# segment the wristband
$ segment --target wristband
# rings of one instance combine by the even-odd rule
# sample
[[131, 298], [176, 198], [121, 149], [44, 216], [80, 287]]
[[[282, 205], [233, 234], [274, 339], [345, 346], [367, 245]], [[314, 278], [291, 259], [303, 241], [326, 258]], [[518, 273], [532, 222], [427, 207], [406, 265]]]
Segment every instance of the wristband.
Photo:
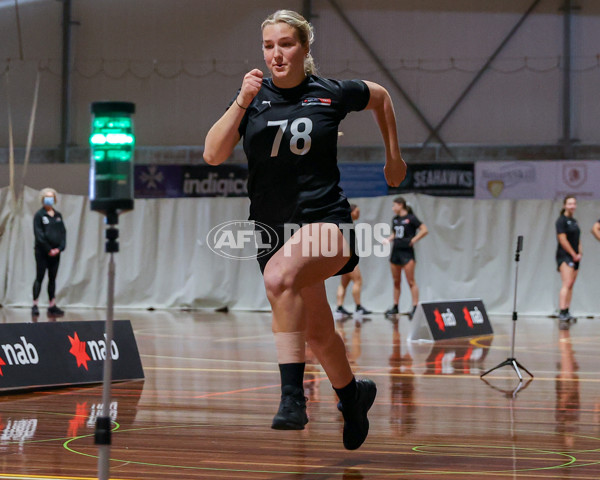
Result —
[[244, 110], [247, 110], [247, 107], [243, 107], [242, 104], [241, 106], [237, 100], [237, 96], [235, 99], [235, 104], [236, 102], [237, 106]]

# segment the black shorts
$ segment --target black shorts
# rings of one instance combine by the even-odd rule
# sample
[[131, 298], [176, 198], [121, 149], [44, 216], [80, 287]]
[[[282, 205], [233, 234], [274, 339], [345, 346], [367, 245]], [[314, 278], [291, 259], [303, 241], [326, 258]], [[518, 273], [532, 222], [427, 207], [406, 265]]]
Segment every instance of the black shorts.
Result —
[[[274, 236], [270, 235], [263, 229], [260, 230], [263, 245], [268, 243], [267, 247], [258, 249], [257, 258], [261, 271], [264, 275], [264, 270], [268, 262], [277, 251], [282, 248], [285, 242], [285, 232], [283, 227], [269, 227], [277, 234]], [[352, 272], [359, 262], [359, 258], [356, 252], [356, 241], [354, 228], [340, 229], [344, 235], [350, 247], [351, 257], [343, 267], [334, 276], [341, 275]], [[326, 221], [323, 223], [334, 223], [340, 225], [335, 221]], [[339, 222], [345, 224], [347, 222]]]
[[410, 262], [412, 260], [416, 261], [414, 251], [411, 247], [410, 249], [393, 249], [390, 258], [390, 262], [393, 264], [403, 266]]
[[560, 264], [565, 263], [570, 267], [577, 271], [579, 268], [579, 262], [575, 262], [571, 256], [567, 254], [557, 254], [556, 257], [557, 266], [557, 270], [560, 270]]

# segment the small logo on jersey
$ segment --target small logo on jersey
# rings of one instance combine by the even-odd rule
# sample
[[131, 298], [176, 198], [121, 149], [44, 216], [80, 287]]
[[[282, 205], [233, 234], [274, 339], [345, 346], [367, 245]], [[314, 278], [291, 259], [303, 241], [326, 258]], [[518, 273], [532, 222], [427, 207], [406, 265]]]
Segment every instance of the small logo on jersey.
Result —
[[271, 106], [271, 101], [267, 100], [263, 100], [262, 103], [263, 105], [267, 104], [270, 108]]
[[331, 106], [332, 102], [332, 100], [327, 98], [322, 98], [311, 97], [304, 99], [302, 102], [302, 106], [320, 105], [325, 106]]
[[267, 255], [270, 251], [278, 242], [278, 236], [275, 230], [271, 227], [263, 223], [246, 220], [235, 220], [222, 223], [212, 228], [208, 233], [206, 237], [206, 244], [213, 252], [220, 256], [227, 258], [244, 260], [258, 258]]
[[43, 216], [42, 219], [42, 223], [47, 225], [48, 224], [50, 223], [49, 219], [47, 218], [49, 217]]

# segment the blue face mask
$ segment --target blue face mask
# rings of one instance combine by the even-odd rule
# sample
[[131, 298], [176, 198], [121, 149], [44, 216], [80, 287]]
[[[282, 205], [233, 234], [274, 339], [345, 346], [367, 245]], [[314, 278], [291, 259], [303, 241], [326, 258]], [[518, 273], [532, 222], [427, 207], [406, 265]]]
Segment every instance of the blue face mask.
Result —
[[43, 201], [44, 205], [49, 206], [53, 206], [54, 204], [54, 198], [52, 197], [44, 197]]

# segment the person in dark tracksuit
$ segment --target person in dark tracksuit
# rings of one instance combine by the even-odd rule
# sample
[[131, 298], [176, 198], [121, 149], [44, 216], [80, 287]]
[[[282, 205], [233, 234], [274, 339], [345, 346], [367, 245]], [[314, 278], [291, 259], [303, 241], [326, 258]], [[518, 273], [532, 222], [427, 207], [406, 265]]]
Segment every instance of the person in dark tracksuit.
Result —
[[36, 277], [33, 287], [33, 299], [32, 316], [39, 316], [38, 300], [46, 270], [48, 274], [48, 289], [49, 305], [47, 310], [48, 316], [60, 316], [65, 313], [57, 306], [55, 301], [56, 279], [59, 266], [61, 252], [66, 248], [66, 230], [61, 213], [54, 208], [57, 201], [57, 192], [51, 188], [45, 188], [40, 193], [42, 208], [34, 214], [33, 225], [35, 241], [34, 249], [36, 264]]
[[[389, 94], [381, 85], [361, 80], [332, 80], [317, 76], [310, 50], [313, 37], [313, 28], [299, 13], [280, 9], [262, 23], [262, 51], [271, 78], [263, 78], [263, 72], [255, 68], [245, 75], [240, 89], [223, 116], [210, 129], [204, 144], [204, 159], [208, 164], [219, 165], [227, 159], [241, 138], [248, 161], [249, 175], [250, 218], [276, 232], [279, 240], [259, 251], [257, 258], [263, 275], [266, 292], [272, 308], [272, 322], [281, 380], [281, 403], [271, 425], [273, 429], [302, 430], [308, 421], [303, 384], [306, 342], [322, 365], [340, 400], [338, 406], [344, 418], [343, 444], [346, 449], [356, 449], [365, 441], [369, 427], [367, 412], [375, 399], [376, 385], [368, 379], [356, 380], [349, 364], [343, 340], [336, 331], [325, 288], [325, 280], [334, 275], [352, 271], [358, 262], [353, 246], [352, 223], [349, 203], [339, 185], [340, 175], [337, 165], [338, 125], [349, 112], [371, 109], [383, 137], [386, 155], [384, 174], [389, 185], [398, 186], [405, 177], [406, 169], [398, 143], [395, 115]], [[293, 233], [287, 226], [297, 225]]]
[[582, 248], [580, 238], [580, 229], [574, 215], [577, 205], [577, 201], [574, 196], [570, 195], [564, 199], [560, 215], [555, 224], [558, 241], [556, 255], [557, 269], [561, 276], [561, 288], [559, 294], [559, 320], [562, 322], [568, 322], [576, 320], [569, 311], [574, 284], [577, 277], [580, 261], [582, 257]]

